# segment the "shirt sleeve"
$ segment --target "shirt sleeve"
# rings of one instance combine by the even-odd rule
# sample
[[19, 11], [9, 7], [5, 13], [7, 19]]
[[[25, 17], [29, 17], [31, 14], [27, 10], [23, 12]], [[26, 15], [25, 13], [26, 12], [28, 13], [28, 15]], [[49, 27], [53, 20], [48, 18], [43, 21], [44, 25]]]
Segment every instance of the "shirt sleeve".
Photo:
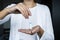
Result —
[[10, 19], [11, 15], [11, 14], [8, 15], [4, 17], [4, 18], [0, 20], [0, 25], [6, 22]]
[[43, 20], [44, 21], [46, 22], [42, 22], [46, 24], [41, 28], [45, 31], [44, 32], [42, 36], [41, 36], [40, 40], [54, 40], [54, 35], [52, 23], [50, 12], [49, 8], [46, 6], [45, 5], [44, 11], [46, 14]]

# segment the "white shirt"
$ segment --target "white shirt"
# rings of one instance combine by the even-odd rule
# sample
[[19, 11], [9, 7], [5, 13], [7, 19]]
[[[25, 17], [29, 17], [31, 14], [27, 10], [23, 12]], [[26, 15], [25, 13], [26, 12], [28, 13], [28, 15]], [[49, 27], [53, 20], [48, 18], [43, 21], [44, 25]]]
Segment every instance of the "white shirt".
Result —
[[[31, 8], [29, 8], [30, 12], [31, 12], [32, 16], [29, 16], [29, 19], [25, 19], [22, 15], [23, 14], [13, 14], [13, 13], [8, 15], [4, 18], [1, 20], [0, 19], [0, 24], [2, 24], [9, 20], [11, 17], [11, 22], [10, 33], [9, 40], [54, 40], [54, 36], [52, 24], [50, 12], [48, 7], [44, 5], [39, 4], [37, 3], [35, 7]], [[36, 34], [38, 33], [36, 33], [33, 35], [26, 34], [24, 33], [18, 32], [18, 29], [30, 29], [35, 26], [37, 25], [41, 25], [40, 26], [44, 31], [44, 32], [41, 38]], [[17, 4], [12, 4], [7, 7], [11, 7]]]

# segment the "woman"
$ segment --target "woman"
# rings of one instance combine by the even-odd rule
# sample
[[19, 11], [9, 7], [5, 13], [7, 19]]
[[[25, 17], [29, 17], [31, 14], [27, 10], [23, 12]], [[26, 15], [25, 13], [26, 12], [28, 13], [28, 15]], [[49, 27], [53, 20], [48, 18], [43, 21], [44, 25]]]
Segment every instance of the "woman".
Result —
[[[2, 24], [4, 23], [7, 21], [11, 18], [10, 37], [9, 37], [9, 40], [54, 40], [54, 34], [53, 34], [52, 22], [51, 21], [50, 11], [49, 11], [49, 8], [46, 6], [45, 5], [42, 5], [35, 2], [35, 0], [23, 0], [23, 2], [22, 3], [18, 3], [18, 4], [12, 4], [5, 8], [2, 11], [0, 11], [0, 24]], [[17, 10], [19, 11], [19, 13], [17, 13], [15, 12]], [[15, 13], [14, 12], [15, 12]]]

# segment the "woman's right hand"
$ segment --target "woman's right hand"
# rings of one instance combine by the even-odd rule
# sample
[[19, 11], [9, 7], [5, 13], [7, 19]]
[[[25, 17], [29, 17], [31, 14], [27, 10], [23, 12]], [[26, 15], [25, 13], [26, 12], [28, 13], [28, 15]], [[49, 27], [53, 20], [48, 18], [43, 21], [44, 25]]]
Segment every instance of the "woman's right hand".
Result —
[[31, 16], [31, 12], [30, 12], [28, 7], [26, 7], [23, 3], [19, 3], [16, 5], [16, 9], [20, 11], [22, 15], [26, 18], [30, 18], [28, 17]]
[[14, 6], [7, 8], [8, 13], [9, 12], [14, 12], [12, 11], [18, 10], [20, 13], [21, 11], [21, 13], [25, 18], [29, 18], [30, 15], [31, 17], [31, 13], [27, 7], [21, 3], [19, 3]]

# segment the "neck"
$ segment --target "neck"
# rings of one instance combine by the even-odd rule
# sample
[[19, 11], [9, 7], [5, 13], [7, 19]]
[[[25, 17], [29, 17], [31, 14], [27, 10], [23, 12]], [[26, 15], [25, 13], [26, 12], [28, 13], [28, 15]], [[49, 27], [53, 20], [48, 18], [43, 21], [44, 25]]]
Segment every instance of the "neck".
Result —
[[23, 4], [27, 6], [29, 8], [31, 8], [35, 6], [37, 4], [33, 1], [24, 1]]

